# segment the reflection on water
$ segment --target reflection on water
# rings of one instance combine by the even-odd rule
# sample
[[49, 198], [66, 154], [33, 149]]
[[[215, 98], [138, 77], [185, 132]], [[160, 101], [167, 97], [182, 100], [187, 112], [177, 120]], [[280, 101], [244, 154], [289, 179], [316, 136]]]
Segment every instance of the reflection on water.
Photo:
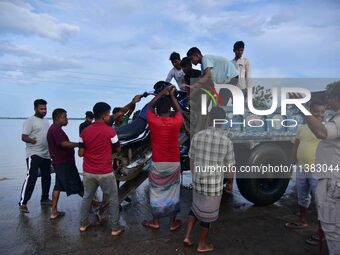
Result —
[[[26, 173], [25, 152], [25, 144], [21, 140], [22, 128], [24, 120], [8, 120], [0, 119], [0, 132], [2, 139], [0, 143], [0, 180], [4, 180], [4, 178], [16, 178], [23, 179]], [[63, 128], [69, 137], [71, 141], [78, 142], [79, 137], [78, 130], [79, 124], [83, 121], [79, 120], [69, 120], [69, 125]], [[82, 170], [82, 160], [76, 156], [76, 161], [79, 172]], [[52, 123], [51, 119], [49, 123]]]

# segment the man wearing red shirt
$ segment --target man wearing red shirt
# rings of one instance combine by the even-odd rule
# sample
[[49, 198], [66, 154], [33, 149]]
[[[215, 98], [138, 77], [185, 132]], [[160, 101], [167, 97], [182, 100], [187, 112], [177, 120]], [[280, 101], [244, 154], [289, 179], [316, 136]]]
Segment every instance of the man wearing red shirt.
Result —
[[[176, 219], [176, 215], [180, 209], [180, 150], [178, 141], [179, 135], [183, 120], [178, 103], [174, 95], [175, 91], [175, 86], [168, 86], [155, 97], [149, 104], [149, 109], [147, 113], [147, 119], [151, 134], [152, 156], [152, 163], [149, 175], [150, 203], [152, 208], [153, 220], [142, 222], [143, 226], [154, 229], [159, 229], [160, 225], [159, 218], [166, 217], [171, 217], [170, 224], [170, 230], [174, 231], [181, 227], [181, 221]], [[175, 115], [171, 111], [171, 107], [175, 109]]]
[[93, 108], [95, 122], [81, 132], [79, 149], [78, 153], [80, 157], [84, 157], [83, 167], [84, 173], [83, 183], [84, 187], [84, 195], [81, 207], [81, 224], [80, 231], [83, 232], [97, 220], [93, 213], [90, 214], [91, 203], [95, 195], [98, 186], [100, 186], [104, 194], [108, 198], [109, 216], [112, 233], [111, 231], [112, 236], [118, 236], [124, 231], [123, 227], [119, 225], [119, 209], [118, 192], [115, 177], [112, 170], [112, 152], [120, 152], [120, 144], [118, 140], [118, 137], [114, 129], [108, 125], [110, 118], [110, 112], [111, 108], [107, 103], [99, 102]]

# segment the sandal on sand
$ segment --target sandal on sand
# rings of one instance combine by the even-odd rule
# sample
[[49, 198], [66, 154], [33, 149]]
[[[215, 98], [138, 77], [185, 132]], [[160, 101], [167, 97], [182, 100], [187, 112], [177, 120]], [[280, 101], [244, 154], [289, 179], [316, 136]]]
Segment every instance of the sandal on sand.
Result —
[[210, 252], [214, 250], [214, 248], [212, 244], [209, 244], [209, 247], [206, 249], [201, 249], [197, 248], [197, 252], [202, 253]]
[[174, 224], [176, 225], [174, 227], [173, 224], [171, 224], [170, 229], [171, 231], [175, 231], [179, 229], [182, 225], [182, 221], [178, 219], [176, 219]]
[[55, 216], [50, 216], [50, 220], [55, 220], [63, 217], [64, 215], [65, 217], [65, 212], [59, 211], [61, 212], [57, 212], [59, 213]]
[[320, 240], [319, 234], [312, 234], [309, 238], [305, 240], [305, 244], [306, 243], [310, 245], [317, 246], [321, 244], [325, 239], [324, 237], [320, 238], [322, 239]]
[[308, 227], [308, 224], [306, 223], [300, 223], [293, 222], [289, 223], [285, 223], [284, 227], [285, 226], [288, 229], [304, 229]]
[[111, 235], [115, 237], [116, 237], [122, 234], [125, 230], [126, 229], [122, 226], [118, 226], [120, 227], [116, 230], [112, 230]]
[[150, 221], [144, 220], [142, 223], [143, 226], [147, 228], [153, 229], [157, 229], [156, 230], [160, 228], [160, 226], [158, 226], [152, 223], [152, 221]]

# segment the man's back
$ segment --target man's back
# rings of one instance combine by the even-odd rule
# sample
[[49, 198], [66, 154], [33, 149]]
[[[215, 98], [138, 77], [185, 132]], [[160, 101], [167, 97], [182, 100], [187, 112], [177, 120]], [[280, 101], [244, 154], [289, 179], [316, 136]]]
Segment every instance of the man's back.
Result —
[[208, 55], [204, 55], [202, 58], [201, 68], [203, 73], [206, 68], [212, 68], [212, 79], [214, 83], [221, 84], [227, 83], [233, 78], [237, 76], [238, 76], [238, 72], [235, 67], [227, 58], [220, 56]]
[[85, 172], [96, 174], [106, 174], [112, 172], [112, 144], [118, 142], [118, 138], [114, 129], [109, 126], [103, 122], [95, 122], [81, 132], [81, 141], [84, 145], [85, 152], [84, 153], [84, 162], [83, 167]]
[[195, 165], [221, 165], [234, 163], [234, 157], [233, 146], [231, 141], [228, 137], [224, 130], [211, 127], [200, 131], [194, 135], [191, 142], [191, 146], [190, 150], [192, 154], [194, 162], [195, 160]]
[[194, 161], [193, 178], [193, 186], [196, 191], [204, 195], [211, 196], [218, 196], [222, 194], [224, 174], [223, 169], [229, 169], [227, 167], [235, 164], [233, 145], [231, 141], [226, 134], [224, 130], [210, 127], [195, 134], [192, 139], [189, 153], [189, 157]]
[[151, 134], [152, 152], [152, 160], [155, 162], [180, 162], [180, 153], [178, 139], [183, 119], [181, 113], [176, 113], [175, 117], [161, 117], [156, 115], [152, 109], [147, 112], [147, 119], [149, 126]]

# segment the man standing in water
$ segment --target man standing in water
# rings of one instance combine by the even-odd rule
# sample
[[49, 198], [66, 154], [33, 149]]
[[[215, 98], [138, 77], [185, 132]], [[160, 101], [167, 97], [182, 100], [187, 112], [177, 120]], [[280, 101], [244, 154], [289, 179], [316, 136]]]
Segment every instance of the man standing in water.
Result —
[[22, 141], [26, 143], [26, 153], [27, 175], [22, 187], [20, 200], [19, 203], [19, 210], [23, 213], [29, 213], [27, 203], [31, 198], [40, 169], [42, 190], [41, 201], [41, 205], [47, 205], [51, 206], [52, 202], [49, 198], [49, 191], [51, 183], [51, 178], [50, 174], [51, 168], [51, 163], [47, 140], [47, 134], [49, 127], [49, 122], [45, 118], [47, 111], [47, 102], [41, 98], [34, 101], [34, 108], [35, 114], [24, 122], [22, 136]]

